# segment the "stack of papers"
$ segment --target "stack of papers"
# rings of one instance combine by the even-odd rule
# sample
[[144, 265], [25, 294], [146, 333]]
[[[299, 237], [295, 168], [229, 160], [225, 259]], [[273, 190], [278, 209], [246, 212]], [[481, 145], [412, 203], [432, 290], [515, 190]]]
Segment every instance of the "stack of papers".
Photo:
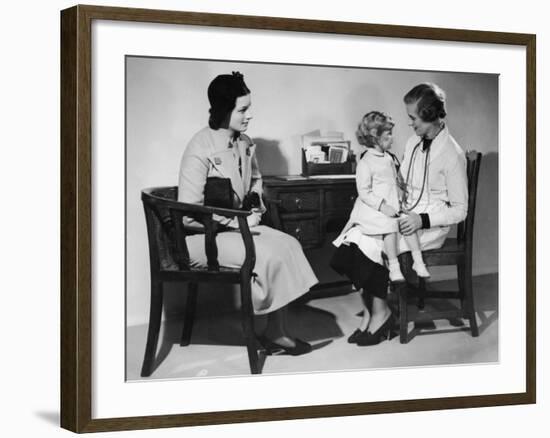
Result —
[[315, 130], [302, 136], [302, 147], [305, 152], [306, 161], [316, 163], [345, 163], [348, 159], [350, 142], [344, 139], [344, 132]]

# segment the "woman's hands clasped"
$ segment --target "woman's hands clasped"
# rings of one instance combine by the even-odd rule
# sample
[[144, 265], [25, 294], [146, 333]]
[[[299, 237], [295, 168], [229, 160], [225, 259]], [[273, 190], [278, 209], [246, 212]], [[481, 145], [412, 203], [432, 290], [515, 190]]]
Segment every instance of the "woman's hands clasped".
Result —
[[250, 228], [251, 228], [255, 227], [259, 225], [261, 221], [262, 213], [260, 209], [253, 208], [251, 211], [253, 212], [247, 217], [247, 221]]
[[[246, 217], [249, 228], [253, 228], [259, 225], [261, 221], [262, 213], [261, 209], [251, 208], [251, 214]], [[227, 227], [237, 231], [239, 230], [239, 224], [237, 218], [233, 218], [227, 225]]]

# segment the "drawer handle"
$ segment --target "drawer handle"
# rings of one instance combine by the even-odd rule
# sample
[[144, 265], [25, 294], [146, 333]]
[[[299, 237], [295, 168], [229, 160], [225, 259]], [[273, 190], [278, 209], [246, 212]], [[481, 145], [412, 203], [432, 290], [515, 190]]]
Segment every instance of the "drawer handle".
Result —
[[296, 199], [295, 197], [295, 203], [298, 209], [301, 209], [302, 207], [302, 199], [297, 197]]
[[301, 228], [299, 227], [297, 227], [294, 232], [295, 232], [295, 235], [298, 240], [302, 239], [301, 238]]

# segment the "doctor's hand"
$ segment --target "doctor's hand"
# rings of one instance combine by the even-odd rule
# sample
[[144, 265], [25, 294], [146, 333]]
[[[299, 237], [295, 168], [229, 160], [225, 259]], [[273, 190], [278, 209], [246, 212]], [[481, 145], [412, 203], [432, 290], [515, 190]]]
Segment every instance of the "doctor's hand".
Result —
[[402, 234], [406, 236], [411, 235], [422, 227], [422, 220], [419, 214], [411, 212], [404, 216], [399, 219], [399, 229]]

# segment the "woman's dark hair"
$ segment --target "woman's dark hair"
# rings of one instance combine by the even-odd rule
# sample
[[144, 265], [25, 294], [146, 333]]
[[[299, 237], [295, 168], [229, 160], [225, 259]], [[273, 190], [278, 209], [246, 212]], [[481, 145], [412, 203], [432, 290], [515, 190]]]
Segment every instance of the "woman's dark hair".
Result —
[[[390, 116], [382, 112], [376, 111], [372, 111], [364, 115], [359, 125], [356, 134], [359, 143], [369, 148], [372, 148], [380, 143], [378, 141], [383, 132], [392, 130], [394, 126], [394, 123]], [[371, 131], [374, 127], [376, 130], [376, 135], [372, 135]]]
[[407, 104], [417, 103], [417, 112], [422, 121], [427, 122], [433, 122], [439, 119], [446, 117], [446, 96], [444, 91], [438, 86], [432, 83], [422, 83], [411, 89], [404, 97], [404, 102]]
[[211, 129], [228, 128], [230, 115], [234, 108], [237, 98], [251, 93], [244, 81], [243, 76], [240, 72], [232, 72], [232, 75], [226, 74], [217, 76], [210, 84], [207, 91], [208, 97], [211, 107], [209, 111], [210, 115], [209, 120], [209, 125]]

